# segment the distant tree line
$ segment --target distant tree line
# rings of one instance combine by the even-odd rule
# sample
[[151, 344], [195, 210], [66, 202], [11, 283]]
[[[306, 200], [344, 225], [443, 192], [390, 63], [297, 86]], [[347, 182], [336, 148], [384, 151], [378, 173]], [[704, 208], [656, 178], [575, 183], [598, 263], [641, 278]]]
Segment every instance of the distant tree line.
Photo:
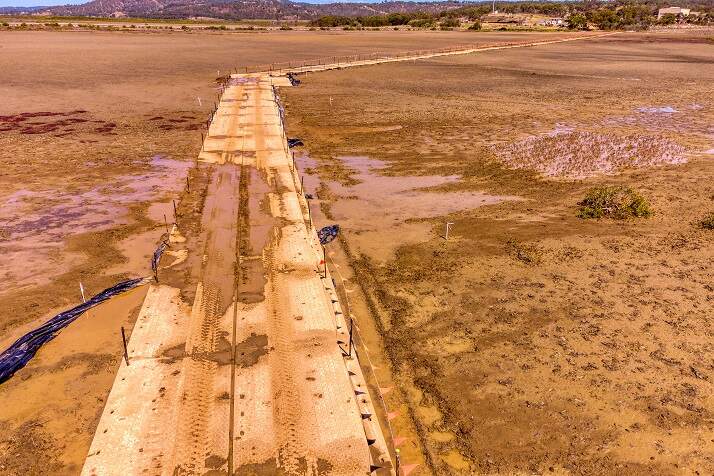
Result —
[[[714, 23], [714, 0], [697, 0], [690, 2], [683, 0], [583, 0], [585, 1], [565, 2], [497, 2], [496, 7], [500, 14], [537, 14], [566, 19], [566, 27], [573, 29], [586, 29], [591, 26], [604, 30], [631, 29], [645, 29], [655, 24], [691, 23], [700, 24]], [[467, 20], [479, 26], [471, 29], [479, 29], [484, 16], [492, 12], [492, 2], [480, 2], [457, 8], [448, 9], [436, 14], [423, 12], [407, 13], [394, 13], [383, 15], [361, 16], [322, 16], [312, 21], [310, 25], [318, 27], [341, 27], [356, 28], [400, 26], [407, 25], [418, 28], [425, 28], [439, 26], [445, 29], [461, 26], [459, 19]], [[668, 6], [681, 6], [702, 13], [698, 16], [678, 17], [671, 15], [664, 15], [659, 21], [657, 17], [658, 9]]]

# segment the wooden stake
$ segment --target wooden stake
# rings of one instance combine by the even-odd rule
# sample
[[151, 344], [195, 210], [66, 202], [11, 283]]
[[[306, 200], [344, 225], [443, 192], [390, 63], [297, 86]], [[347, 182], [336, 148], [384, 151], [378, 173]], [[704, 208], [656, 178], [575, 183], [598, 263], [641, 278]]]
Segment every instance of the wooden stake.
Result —
[[128, 366], [130, 365], [129, 361], [126, 338], [124, 326], [121, 327], [122, 340], [123, 342], [124, 356], [127, 367]]
[[349, 340], [349, 345], [348, 349], [349, 351], [349, 356], [352, 357], [353, 341], [353, 320], [351, 316], [350, 317]]

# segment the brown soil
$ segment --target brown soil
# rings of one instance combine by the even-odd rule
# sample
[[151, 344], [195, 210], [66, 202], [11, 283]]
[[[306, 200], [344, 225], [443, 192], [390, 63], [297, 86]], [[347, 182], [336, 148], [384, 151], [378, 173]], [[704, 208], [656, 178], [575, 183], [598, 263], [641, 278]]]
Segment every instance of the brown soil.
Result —
[[[173, 219], [172, 199], [178, 199], [178, 221], [190, 249], [196, 249], [199, 221], [210, 171], [207, 167], [191, 168], [200, 147], [201, 133], [217, 92], [216, 77], [242, 65], [315, 57], [319, 49], [321, 55], [434, 48], [462, 43], [513, 39], [515, 35], [478, 36], [455, 32], [289, 32], [222, 34], [0, 31], [4, 64], [0, 74], [0, 147], [4, 171], [0, 183], [0, 252], [3, 256], [0, 272], [0, 306], [4, 311], [0, 326], [2, 348], [52, 315], [79, 302], [79, 281], [91, 295], [125, 277], [149, 275], [148, 258], [165, 231], [164, 214], [169, 224]], [[1, 387], [4, 402], [23, 402], [21, 413], [14, 405], [0, 405], [1, 474], [76, 474], [80, 469], [120, 358], [117, 323], [130, 319], [138, 302], [115, 313], [104, 331], [112, 333], [111, 347], [81, 324], [90, 316], [82, 317], [39, 353], [37, 358]], [[182, 288], [187, 302], [193, 301], [195, 255], [162, 278]], [[49, 369], [43, 361], [51, 354], [72, 361]], [[82, 368], [97, 359], [105, 363], [93, 370], [92, 379], [81, 377]], [[48, 456], [45, 466], [33, 465], [39, 451]], [[45, 393], [27, 390], [27, 384], [36, 380]], [[65, 347], [63, 337], [77, 341], [76, 347]], [[46, 401], [39, 397], [50, 394], [63, 399]]]
[[[9, 381], [0, 386], [0, 398], [5, 403], [0, 408], [0, 426], [3, 435], [0, 441], [0, 475], [76, 474], [80, 472], [87, 450], [123, 352], [120, 330], [122, 326], [130, 330], [146, 293], [145, 286], [113, 299], [89, 311], [69, 329], [44, 346], [30, 364]], [[10, 342], [2, 341], [3, 348]]]
[[[366, 295], [361, 321], [368, 307], [375, 316], [393, 373], [419, 434], [405, 445], [423, 444], [426, 453], [422, 473], [711, 474], [714, 470], [714, 374], [711, 303], [714, 299], [711, 233], [696, 224], [714, 208], [714, 163], [712, 159], [714, 106], [709, 93], [714, 71], [706, 32], [621, 35], [602, 39], [301, 76], [302, 86], [285, 91], [289, 136], [302, 138], [322, 182], [317, 188], [323, 211], [340, 210], [345, 241], [355, 275], [347, 286], [362, 286]], [[548, 178], [531, 169], [508, 169], [494, 151], [564, 126], [622, 141], [633, 135], [651, 137], [684, 151], [687, 163], [617, 161], [609, 176], [596, 174], [588, 179]], [[372, 211], [369, 223], [355, 219], [374, 207], [355, 184], [369, 178], [337, 156], [365, 156], [387, 162], [380, 176], [461, 175], [461, 180], [432, 187], [426, 193], [480, 192], [523, 199], [470, 207], [443, 216], [396, 219], [391, 210], [403, 208], [401, 190], [379, 200], [384, 212]], [[577, 219], [577, 204], [592, 186], [616, 183], [634, 187], [650, 201], [655, 216], [627, 221]], [[574, 146], [557, 159], [562, 161], [582, 149], [576, 140]], [[446, 221], [454, 223], [448, 242], [442, 238]], [[669, 106], [677, 113], [652, 112]]]

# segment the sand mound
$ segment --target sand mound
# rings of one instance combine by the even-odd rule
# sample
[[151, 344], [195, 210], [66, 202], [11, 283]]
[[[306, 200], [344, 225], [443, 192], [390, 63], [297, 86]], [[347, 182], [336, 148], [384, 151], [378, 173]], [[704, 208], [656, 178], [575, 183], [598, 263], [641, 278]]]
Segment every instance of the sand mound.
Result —
[[534, 136], [500, 147], [494, 147], [494, 153], [509, 167], [519, 169], [533, 169], [547, 176], [579, 178], [602, 174], [614, 174], [620, 169], [628, 167], [645, 167], [686, 162], [684, 147], [662, 137], [636, 135], [620, 136], [613, 134], [601, 134], [583, 131], [565, 131], [538, 136]]

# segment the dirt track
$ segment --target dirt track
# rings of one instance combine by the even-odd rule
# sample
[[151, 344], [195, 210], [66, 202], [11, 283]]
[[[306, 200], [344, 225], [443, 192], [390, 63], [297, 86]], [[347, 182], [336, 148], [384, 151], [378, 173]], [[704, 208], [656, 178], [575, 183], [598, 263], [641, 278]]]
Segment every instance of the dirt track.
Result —
[[[210, 178], [202, 221], [202, 248], [195, 299], [189, 317], [181, 319], [176, 289], [166, 286], [151, 287], [130, 343], [130, 365], [121, 365], [83, 471], [86, 475], [151, 472], [155, 474], [202, 474], [212, 471], [230, 474], [365, 474], [371, 465], [390, 467], [390, 459], [377, 421], [371, 422], [369, 396], [357, 391], [354, 378], [359, 378], [359, 366], [349, 372], [351, 357], [345, 357], [339, 345], [347, 329], [327, 291], [333, 285], [320, 269], [321, 253], [290, 157], [271, 78], [260, 76], [231, 78], [223, 94], [200, 156]], [[142, 383], [148, 373], [153, 376], [149, 387]], [[131, 458], [138, 445], [142, 458]]]
[[[179, 199], [179, 221], [192, 249], [197, 237], [207, 179], [205, 168], [190, 168], [200, 147], [201, 131], [215, 94], [215, 76], [230, 67], [273, 61], [314, 58], [317, 51], [329, 55], [398, 51], [467, 43], [485, 44], [562, 37], [559, 33], [374, 32], [285, 32], [229, 34], [17, 31], [0, 33], [5, 64], [0, 74], [0, 87], [6, 100], [1, 105], [0, 143], [4, 152], [0, 199], [5, 202], [0, 242], [3, 252], [0, 303], [5, 310], [0, 323], [0, 337], [5, 345], [59, 311], [78, 304], [80, 280], [88, 293], [95, 292], [123, 278], [147, 274], [149, 257], [164, 230], [164, 215], [172, 221], [171, 198]], [[38, 454], [56, 474], [76, 474], [81, 468], [121, 358], [120, 326], [130, 329], [140, 310], [132, 305], [126, 308], [104, 307], [85, 316], [46, 346], [14, 379], [0, 386], [0, 398], [7, 401], [23, 400], [23, 405], [0, 408], [0, 464], [11, 474], [39, 474], [26, 464]], [[192, 303], [196, 287], [193, 255], [169, 284], [181, 288], [181, 299]], [[46, 393], [62, 394], [69, 403], [63, 406], [45, 398]], [[66, 350], [82, 356], [74, 359]], [[187, 174], [192, 186], [186, 190]], [[35, 100], [42, 90], [43, 101]]]
[[[177, 312], [173, 287], [152, 288], [139, 317], [140, 325], [152, 313], [151, 323], [173, 321], [172, 332], [161, 332], [148, 339], [143, 324], [131, 338], [130, 360], [138, 357], [154, 376], [149, 393], [136, 390], [143, 376], [128, 364], [121, 367], [84, 467], [84, 475], [112, 474], [131, 465], [133, 472], [200, 474], [209, 471], [233, 473], [338, 474], [364, 474], [371, 467], [391, 467], [389, 452], [371, 404], [359, 365], [349, 364], [353, 356], [344, 354], [346, 324], [312, 227], [308, 204], [287, 145], [274, 84], [288, 85], [287, 78], [257, 74], [234, 76], [228, 79], [199, 158], [208, 165], [209, 182], [201, 226], [202, 251], [196, 292], [184, 344], [176, 345]], [[157, 382], [177, 377], [177, 382], [160, 388], [151, 413], [134, 411], [152, 396]], [[159, 438], [156, 429], [176, 426], [169, 437]], [[132, 461], [129, 454], [140, 444], [142, 457]], [[128, 439], [136, 444], [123, 446], [118, 442]], [[175, 350], [169, 361], [165, 360], [168, 349]], [[337, 67], [329, 65], [316, 67], [319, 71]], [[414, 58], [435, 57], [421, 54]]]

